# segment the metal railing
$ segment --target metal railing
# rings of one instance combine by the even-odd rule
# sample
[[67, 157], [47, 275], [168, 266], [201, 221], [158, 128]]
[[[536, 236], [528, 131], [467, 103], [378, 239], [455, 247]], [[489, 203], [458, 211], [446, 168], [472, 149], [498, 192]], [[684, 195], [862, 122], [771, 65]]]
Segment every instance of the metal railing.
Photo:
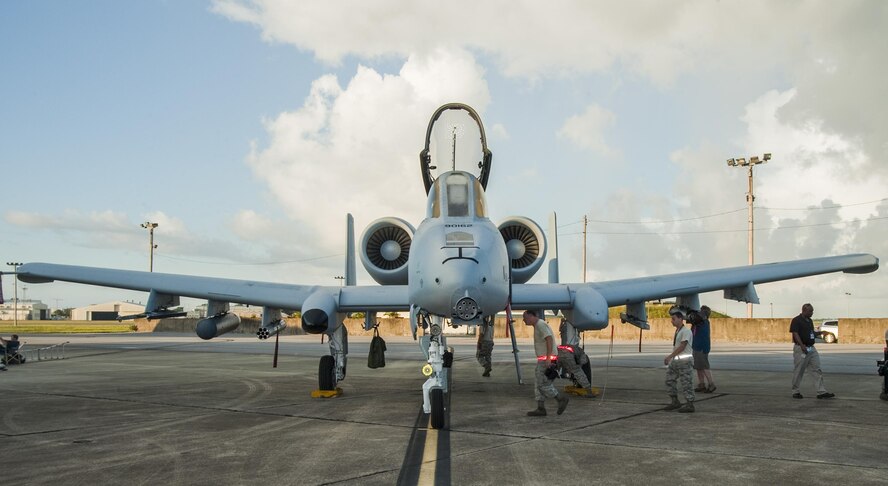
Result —
[[27, 360], [38, 361], [48, 360], [65, 359], [65, 346], [70, 342], [65, 342], [40, 348], [32, 349], [31, 348], [20, 351], [20, 354], [23, 354]]

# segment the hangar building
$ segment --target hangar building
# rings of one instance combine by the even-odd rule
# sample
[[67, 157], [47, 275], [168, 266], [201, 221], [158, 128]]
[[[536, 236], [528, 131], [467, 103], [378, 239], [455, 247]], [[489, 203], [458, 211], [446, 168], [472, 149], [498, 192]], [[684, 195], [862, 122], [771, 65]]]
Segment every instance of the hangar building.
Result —
[[144, 305], [120, 301], [115, 301], [106, 303], [89, 305], [89, 306], [71, 309], [71, 320], [102, 321], [115, 320], [120, 316], [124, 316], [138, 314], [144, 312]]

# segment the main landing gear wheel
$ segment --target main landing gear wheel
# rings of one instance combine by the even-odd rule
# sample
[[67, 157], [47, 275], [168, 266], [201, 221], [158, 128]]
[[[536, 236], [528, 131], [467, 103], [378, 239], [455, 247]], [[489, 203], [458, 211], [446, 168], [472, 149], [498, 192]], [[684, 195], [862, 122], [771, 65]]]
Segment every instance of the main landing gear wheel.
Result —
[[444, 395], [443, 390], [439, 388], [435, 388], [430, 391], [431, 412], [430, 415], [430, 424], [433, 429], [440, 429], [444, 428], [445, 417], [444, 402]]
[[320, 358], [318, 375], [319, 381], [319, 389], [323, 391], [332, 391], [336, 389], [335, 360], [333, 356], [329, 355], [325, 355]]

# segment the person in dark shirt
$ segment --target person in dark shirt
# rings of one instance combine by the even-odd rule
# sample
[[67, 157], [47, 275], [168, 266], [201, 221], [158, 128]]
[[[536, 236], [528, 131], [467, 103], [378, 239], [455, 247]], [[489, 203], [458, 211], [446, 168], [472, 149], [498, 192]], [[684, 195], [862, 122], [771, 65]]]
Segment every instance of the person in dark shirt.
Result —
[[691, 324], [691, 328], [693, 336], [693, 350], [694, 368], [696, 371], [698, 379], [698, 387], [694, 389], [697, 392], [712, 393], [717, 389], [712, 376], [709, 360], [709, 355], [711, 348], [711, 337], [709, 316], [711, 315], [711, 309], [704, 305], [699, 312], [690, 311], [688, 319]]
[[793, 318], [789, 329], [794, 344], [793, 348], [794, 366], [792, 385], [793, 398], [802, 400], [803, 396], [800, 392], [800, 385], [806, 369], [813, 374], [818, 399], [825, 399], [834, 398], [834, 394], [827, 391], [824, 385], [819, 355], [814, 346], [815, 342], [815, 333], [812, 318], [814, 308], [809, 302], [802, 306], [801, 314]]
[[18, 335], [13, 334], [10, 339], [11, 340], [6, 340], [0, 337], [0, 353], [8, 353], [12, 354], [18, 351], [20, 344]]
[[20, 344], [18, 335], [13, 334], [10, 340], [6, 340], [0, 337], [0, 369], [5, 369], [5, 365], [11, 362], [22, 362], [20, 361], [15, 361]]

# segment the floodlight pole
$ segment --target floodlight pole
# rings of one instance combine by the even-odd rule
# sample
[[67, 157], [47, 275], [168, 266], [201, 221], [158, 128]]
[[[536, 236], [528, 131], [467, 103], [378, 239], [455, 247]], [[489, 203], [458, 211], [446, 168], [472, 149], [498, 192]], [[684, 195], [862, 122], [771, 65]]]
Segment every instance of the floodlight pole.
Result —
[[583, 283], [586, 283], [587, 279], [586, 274], [587, 267], [586, 258], [587, 252], [587, 240], [586, 242], [587, 234], [587, 226], [588, 220], [586, 215], [584, 215], [583, 220], [583, 279]]
[[[757, 156], [750, 157], [748, 161], [744, 158], [730, 159], [727, 160], [728, 166], [738, 166], [747, 167], [748, 183], [748, 191], [746, 195], [748, 206], [748, 263], [750, 266], [754, 264], [754, 199], [753, 170], [754, 166], [768, 161], [772, 158], [770, 153], [765, 153], [761, 159]], [[747, 303], [747, 318], [753, 318], [753, 303]]]
[[17, 275], [17, 269], [23, 263], [17, 262], [7, 262], [6, 265], [14, 267], [14, 275], [13, 279], [14, 283], [14, 327], [17, 327], [18, 307], [17, 286], [17, 282], [18, 278]]
[[149, 230], [149, 272], [153, 272], [153, 257], [154, 249], [158, 248], [154, 243], [154, 229], [160, 224], [149, 222], [142, 223], [140, 226]]

